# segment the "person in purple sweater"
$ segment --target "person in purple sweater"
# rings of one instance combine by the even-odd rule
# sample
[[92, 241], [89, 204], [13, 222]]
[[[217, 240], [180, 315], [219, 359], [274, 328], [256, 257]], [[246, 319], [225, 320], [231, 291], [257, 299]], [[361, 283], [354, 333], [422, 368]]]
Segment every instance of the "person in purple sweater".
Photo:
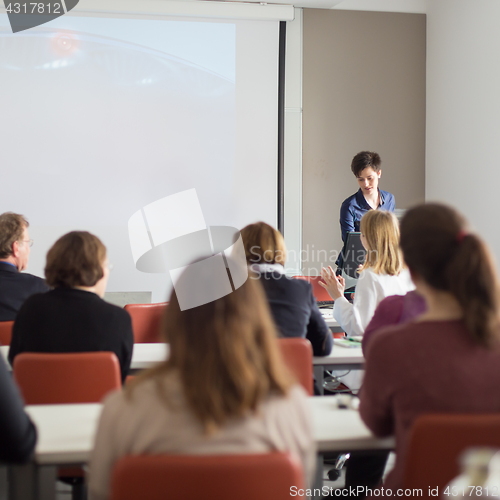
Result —
[[401, 324], [408, 322], [425, 312], [426, 308], [425, 299], [417, 292], [413, 290], [404, 295], [396, 295], [387, 297], [381, 301], [377, 308], [373, 317], [365, 330], [362, 340], [362, 349], [364, 354], [366, 353], [368, 342], [372, 337], [375, 332], [385, 326]]
[[490, 253], [481, 239], [469, 231], [465, 219], [452, 208], [438, 204], [425, 204], [409, 210], [403, 218], [401, 226], [401, 247], [417, 291], [425, 299], [427, 311], [406, 324], [388, 327], [377, 332], [367, 345], [364, 383], [360, 392], [360, 416], [376, 436], [396, 435], [396, 464], [383, 486], [394, 490], [403, 486], [405, 465], [411, 428], [419, 415], [430, 413], [500, 413], [498, 390], [500, 383], [500, 286]]

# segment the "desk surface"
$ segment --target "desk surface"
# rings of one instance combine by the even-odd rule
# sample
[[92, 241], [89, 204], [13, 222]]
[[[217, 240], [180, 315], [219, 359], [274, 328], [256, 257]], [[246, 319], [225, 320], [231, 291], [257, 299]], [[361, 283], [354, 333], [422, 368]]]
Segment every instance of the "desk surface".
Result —
[[[71, 405], [39, 405], [27, 406], [26, 410], [37, 427], [39, 435], [35, 451], [35, 461], [40, 465], [57, 465], [81, 463], [85, 463], [89, 461], [98, 420], [101, 410], [101, 404], [75, 404]], [[387, 438], [381, 439], [374, 437], [361, 420], [357, 411], [353, 410], [338, 409], [334, 399], [329, 397], [311, 397], [309, 399], [314, 427], [314, 437], [320, 452], [377, 449], [394, 449], [394, 438]]]

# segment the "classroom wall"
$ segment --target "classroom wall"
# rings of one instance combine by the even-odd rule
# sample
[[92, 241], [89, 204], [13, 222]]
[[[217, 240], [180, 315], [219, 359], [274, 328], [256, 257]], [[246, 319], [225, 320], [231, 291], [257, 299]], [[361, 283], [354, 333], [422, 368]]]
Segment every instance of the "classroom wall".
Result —
[[499, 194], [498, 174], [500, 133], [500, 33], [498, 26], [500, 15], [500, 3], [496, 0], [439, 0], [439, 2], [429, 2], [428, 11], [427, 102], [426, 199], [448, 202], [460, 209], [491, 245], [498, 263], [500, 259], [500, 235], [498, 231], [498, 213], [497, 202]]
[[395, 194], [397, 208], [405, 208], [425, 200], [425, 97], [426, 15], [379, 12], [339, 11], [316, 9], [303, 9], [303, 103], [302, 136], [303, 158], [302, 235], [303, 274], [317, 274], [322, 266], [335, 260], [336, 253], [341, 247], [339, 212], [342, 201], [358, 189], [357, 182], [350, 170], [351, 158], [361, 150], [376, 150], [382, 157], [382, 176], [380, 187]]

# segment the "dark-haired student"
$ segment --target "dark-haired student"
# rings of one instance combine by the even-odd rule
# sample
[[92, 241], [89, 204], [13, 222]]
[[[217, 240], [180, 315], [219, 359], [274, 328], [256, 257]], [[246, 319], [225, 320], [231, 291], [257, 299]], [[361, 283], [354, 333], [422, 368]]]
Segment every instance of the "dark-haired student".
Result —
[[463, 217], [453, 209], [440, 204], [426, 204], [409, 210], [403, 218], [401, 226], [401, 247], [417, 291], [425, 299], [427, 311], [410, 323], [379, 330], [367, 346], [364, 382], [360, 392], [360, 414], [367, 426], [378, 436], [396, 435], [396, 465], [384, 484], [388, 488], [401, 488], [410, 430], [418, 415], [429, 413], [498, 413], [500, 409], [498, 390], [500, 383], [500, 361], [499, 284], [491, 256], [483, 241], [469, 230]]
[[126, 378], [130, 365], [133, 346], [133, 336], [130, 315], [123, 309], [102, 300], [109, 276], [109, 269], [106, 248], [96, 236], [84, 231], [73, 231], [61, 237], [48, 251], [45, 272], [47, 283], [55, 289], [43, 294], [37, 294], [30, 297], [21, 308], [14, 324], [11, 344], [9, 352], [9, 360], [12, 364], [16, 355], [22, 352], [76, 352], [113, 351], [117, 356], [120, 364], [122, 380]]
[[241, 231], [247, 261], [256, 278], [258, 278], [264, 289], [273, 317], [282, 337], [299, 337], [306, 338], [311, 342], [314, 356], [324, 356], [330, 354], [333, 344], [333, 337], [321, 314], [314, 297], [311, 285], [306, 281], [289, 278], [285, 275], [284, 266], [287, 254], [285, 243], [281, 233], [269, 225], [263, 222], [258, 222], [244, 227]]
[[[350, 232], [359, 232], [361, 220], [364, 214], [371, 210], [382, 210], [394, 212], [395, 208], [395, 198], [391, 193], [379, 189], [379, 182], [382, 173], [381, 166], [381, 159], [378, 153], [369, 151], [362, 151], [355, 155], [351, 163], [351, 169], [358, 182], [359, 187], [358, 191], [343, 201], [340, 211], [340, 221], [342, 240], [345, 245], [347, 234]], [[337, 266], [341, 267], [343, 259], [342, 252], [336, 262]]]

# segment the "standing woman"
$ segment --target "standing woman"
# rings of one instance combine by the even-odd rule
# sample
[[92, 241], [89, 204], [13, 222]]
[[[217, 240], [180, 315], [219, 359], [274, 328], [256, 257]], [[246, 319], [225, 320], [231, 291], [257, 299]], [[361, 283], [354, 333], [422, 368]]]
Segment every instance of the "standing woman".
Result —
[[[170, 350], [169, 360], [140, 375], [122, 392], [116, 392], [106, 399], [98, 428], [91, 460], [89, 489], [91, 500], [104, 500], [110, 497], [109, 484], [114, 463], [126, 454], [230, 454], [263, 453], [270, 451], [289, 451], [302, 462], [306, 479], [312, 480], [315, 461], [315, 448], [305, 392], [291, 377], [281, 358], [274, 325], [259, 281], [249, 278], [240, 288], [216, 300], [194, 308], [181, 310], [174, 290], [164, 317], [163, 331]], [[200, 268], [198, 278], [206, 283], [218, 279], [216, 266]]]
[[73, 231], [60, 237], [47, 253], [45, 272], [47, 284], [54, 289], [44, 294], [35, 294], [28, 298], [21, 308], [15, 320], [9, 354], [9, 360], [12, 365], [16, 355], [23, 352], [34, 352], [47, 353], [70, 352], [111, 351], [116, 354], [120, 364], [122, 380], [126, 378], [130, 365], [133, 346], [133, 336], [130, 316], [123, 308], [105, 302], [103, 298], [109, 276], [109, 267], [106, 248], [99, 238], [89, 232], [81, 231]]
[[361, 269], [352, 305], [344, 296], [344, 279], [336, 276], [331, 267], [322, 270], [322, 276], [325, 282], [321, 284], [328, 292], [334, 301], [333, 316], [343, 328], [347, 335], [363, 335], [364, 331], [374, 314], [376, 307], [385, 297], [393, 295], [403, 295], [414, 288], [408, 271], [404, 266], [403, 260], [399, 247], [399, 225], [395, 216], [390, 212], [373, 210], [366, 213], [361, 220], [361, 241], [367, 252], [365, 262]]
[[[391, 193], [382, 190], [378, 187], [382, 172], [381, 167], [381, 159], [378, 153], [369, 151], [362, 151], [355, 155], [351, 164], [351, 169], [358, 182], [359, 188], [357, 192], [344, 200], [341, 206], [340, 215], [340, 221], [342, 240], [345, 245], [347, 233], [352, 232], [359, 232], [361, 219], [369, 210], [382, 210], [394, 212], [395, 208], [395, 201], [394, 197]], [[337, 266], [342, 267], [342, 251], [337, 261]]]
[[488, 249], [478, 236], [469, 232], [465, 219], [452, 208], [437, 204], [426, 204], [409, 210], [403, 219], [401, 227], [401, 247], [418, 293], [424, 297], [427, 307], [426, 312], [410, 323], [386, 328], [373, 337], [367, 347], [365, 381], [361, 390], [360, 414], [367, 426], [378, 436], [396, 435], [396, 464], [386, 481], [385, 487], [396, 488], [402, 485], [410, 429], [418, 416], [425, 413], [478, 413], [499, 412], [500, 361], [499, 290], [497, 275]]

